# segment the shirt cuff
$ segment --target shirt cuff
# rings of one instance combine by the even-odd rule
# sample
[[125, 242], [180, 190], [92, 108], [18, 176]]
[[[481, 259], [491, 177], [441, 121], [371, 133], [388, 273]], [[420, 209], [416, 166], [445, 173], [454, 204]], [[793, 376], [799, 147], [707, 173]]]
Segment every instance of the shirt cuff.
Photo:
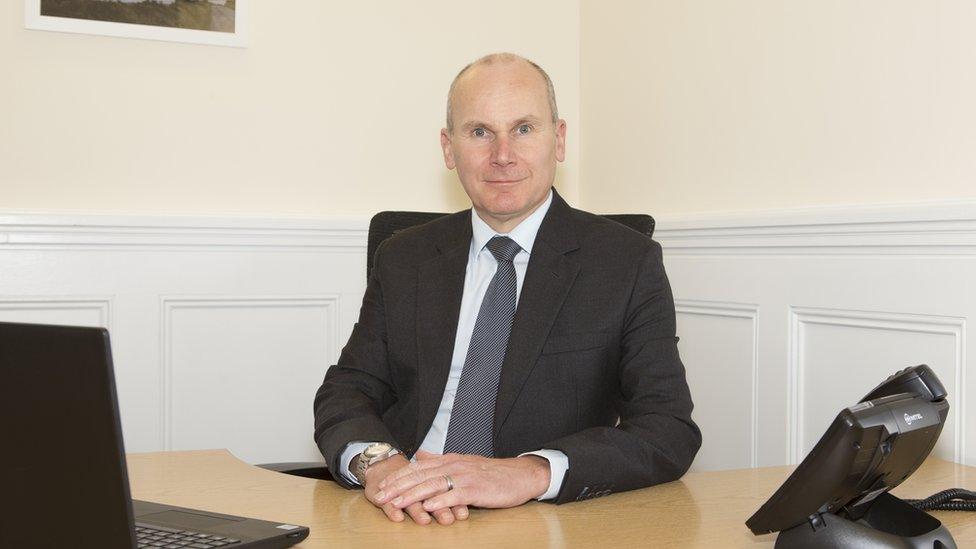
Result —
[[542, 501], [553, 499], [557, 497], [562, 486], [565, 475], [569, 468], [569, 464], [568, 457], [562, 452], [557, 450], [541, 449], [541, 450], [520, 454], [519, 457], [527, 455], [535, 455], [544, 458], [549, 462], [550, 468], [550, 483], [547, 491], [535, 499]]
[[340, 473], [346, 480], [355, 485], [359, 486], [360, 484], [358, 480], [349, 468], [349, 465], [353, 457], [363, 452], [369, 446], [374, 442], [350, 442], [344, 449], [340, 458]]

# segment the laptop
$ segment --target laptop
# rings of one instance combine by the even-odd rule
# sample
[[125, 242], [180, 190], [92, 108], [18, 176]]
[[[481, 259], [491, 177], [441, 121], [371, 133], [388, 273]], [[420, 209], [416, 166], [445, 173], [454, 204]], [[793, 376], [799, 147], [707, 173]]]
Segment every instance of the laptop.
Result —
[[310, 534], [306, 527], [131, 500], [108, 333], [106, 329], [8, 323], [0, 323], [0, 509], [0, 547], [28, 549], [62, 547], [125, 549], [148, 547], [183, 548], [286, 548], [298, 543]]

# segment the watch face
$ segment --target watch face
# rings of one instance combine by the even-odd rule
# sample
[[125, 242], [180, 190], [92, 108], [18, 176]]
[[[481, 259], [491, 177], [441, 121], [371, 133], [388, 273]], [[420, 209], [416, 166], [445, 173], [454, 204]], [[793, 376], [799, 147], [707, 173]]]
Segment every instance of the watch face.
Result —
[[384, 443], [378, 443], [369, 446], [365, 449], [363, 453], [367, 458], [371, 458], [386, 454], [392, 449], [391, 445]]

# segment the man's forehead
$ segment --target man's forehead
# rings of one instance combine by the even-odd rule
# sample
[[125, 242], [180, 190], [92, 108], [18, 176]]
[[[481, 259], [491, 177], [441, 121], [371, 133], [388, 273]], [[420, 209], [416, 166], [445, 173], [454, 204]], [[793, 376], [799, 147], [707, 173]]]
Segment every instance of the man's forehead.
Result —
[[[517, 60], [489, 64], [473, 67], [461, 77], [455, 90], [455, 109], [457, 114], [486, 116], [487, 115], [523, 117], [527, 115], [540, 117], [545, 116], [548, 109], [547, 86], [542, 76], [527, 62]], [[477, 114], [469, 111], [479, 111]]]

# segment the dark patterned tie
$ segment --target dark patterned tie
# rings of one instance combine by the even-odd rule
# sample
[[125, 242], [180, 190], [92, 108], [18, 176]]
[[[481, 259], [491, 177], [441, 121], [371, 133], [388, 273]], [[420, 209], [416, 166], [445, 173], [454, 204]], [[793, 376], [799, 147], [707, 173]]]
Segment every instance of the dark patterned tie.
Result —
[[487, 289], [475, 323], [451, 414], [443, 453], [474, 454], [492, 458], [494, 451], [492, 437], [495, 404], [500, 376], [516, 308], [517, 282], [513, 259], [522, 248], [508, 237], [495, 236], [486, 245], [498, 262], [497, 269]]

